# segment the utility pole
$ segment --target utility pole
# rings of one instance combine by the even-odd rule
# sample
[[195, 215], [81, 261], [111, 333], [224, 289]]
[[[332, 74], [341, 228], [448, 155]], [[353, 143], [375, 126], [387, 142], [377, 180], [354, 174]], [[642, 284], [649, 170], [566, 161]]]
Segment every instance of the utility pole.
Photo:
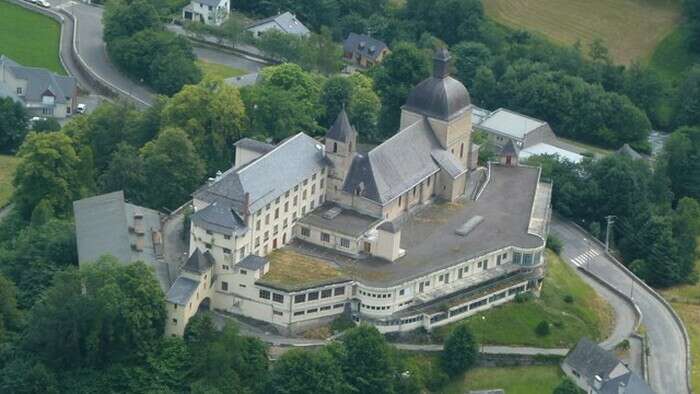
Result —
[[614, 223], [615, 216], [613, 215], [609, 215], [604, 218], [607, 220], [606, 236], [605, 245], [605, 251], [609, 253], [610, 233], [611, 227]]

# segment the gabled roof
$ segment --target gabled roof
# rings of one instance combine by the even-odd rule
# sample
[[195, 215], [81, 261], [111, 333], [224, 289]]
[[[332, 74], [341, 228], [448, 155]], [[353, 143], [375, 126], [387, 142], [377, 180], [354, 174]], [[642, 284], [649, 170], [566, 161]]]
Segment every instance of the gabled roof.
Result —
[[244, 148], [244, 149], [260, 153], [266, 153], [274, 149], [276, 147], [270, 144], [245, 137], [234, 143], [234, 146]]
[[[204, 185], [193, 194], [196, 199], [211, 203], [218, 201], [221, 205], [231, 207], [242, 219], [246, 214], [255, 212], [313, 174], [320, 171], [328, 162], [325, 155], [323, 146], [314, 139], [303, 133], [299, 133], [278, 144], [275, 148], [244, 167], [231, 169], [227, 171], [217, 180], [211, 184]], [[245, 212], [246, 194], [248, 195], [248, 212]]]
[[232, 235], [237, 235], [244, 234], [247, 230], [246, 224], [240, 216], [232, 209], [230, 205], [223, 202], [214, 201], [213, 203], [204, 208], [199, 210], [192, 215], [192, 223], [199, 227], [221, 234]]
[[27, 83], [26, 89], [20, 97], [24, 102], [41, 102], [44, 95], [48, 92], [55, 97], [55, 103], [67, 103], [75, 94], [77, 85], [76, 80], [72, 77], [62, 76], [41, 68], [22, 66], [4, 55], [0, 55], [0, 84], [2, 81], [2, 71], [8, 71], [14, 75], [16, 79], [25, 80]]
[[204, 5], [215, 7], [220, 5], [223, 1], [224, 0], [195, 0], [193, 1]]
[[620, 148], [615, 152], [619, 155], [628, 157], [634, 160], [644, 159], [644, 157], [630, 146], [630, 145], [626, 143]]
[[210, 252], [206, 250], [203, 254], [198, 247], [188, 259], [186, 263], [183, 266], [183, 270], [198, 274], [203, 273], [210, 269], [215, 263], [214, 259]]
[[512, 111], [502, 108], [500, 108], [486, 117], [478, 126], [479, 128], [498, 133], [502, 135], [521, 140], [528, 134], [538, 129], [538, 128], [547, 126], [546, 122]]
[[358, 154], [354, 159], [346, 179], [343, 190], [348, 193], [355, 193], [359, 190], [359, 195], [384, 205], [416, 185], [429, 176], [440, 170], [431, 153], [434, 149], [442, 149], [426, 119], [422, 118], [413, 124], [400, 131], [365, 155]]
[[249, 255], [238, 263], [235, 265], [238, 267], [254, 271], [263, 268], [269, 261], [263, 257], [258, 256], [254, 255]]
[[346, 112], [345, 108], [343, 107], [337, 116], [335, 121], [331, 127], [327, 132], [326, 137], [337, 141], [346, 142], [351, 141], [357, 133], [350, 123], [349, 119]]
[[463, 174], [467, 171], [466, 167], [451, 153], [443, 149], [432, 149], [431, 154], [432, 158], [436, 161], [440, 168], [444, 170], [449, 175], [454, 179]]
[[582, 338], [575, 347], [566, 357], [563, 363], [567, 364], [579, 374], [588, 379], [593, 379], [596, 375], [605, 380], [614, 369], [621, 363], [612, 353], [605, 350], [594, 342], [587, 338]]
[[286, 33], [302, 36], [308, 35], [310, 31], [307, 27], [298, 20], [295, 15], [288, 11], [283, 13], [263, 19], [257, 21], [247, 27], [249, 29], [272, 22], [274, 22], [279, 28], [281, 30]]
[[178, 305], [185, 306], [189, 301], [199, 285], [199, 281], [190, 278], [179, 276], [167, 292], [166, 297], [167, 301]]
[[377, 39], [367, 35], [362, 34], [358, 34], [351, 32], [345, 40], [344, 39], [343, 46], [344, 52], [351, 52], [356, 54], [360, 54], [365, 57], [375, 60], [387, 47], [385, 43]]

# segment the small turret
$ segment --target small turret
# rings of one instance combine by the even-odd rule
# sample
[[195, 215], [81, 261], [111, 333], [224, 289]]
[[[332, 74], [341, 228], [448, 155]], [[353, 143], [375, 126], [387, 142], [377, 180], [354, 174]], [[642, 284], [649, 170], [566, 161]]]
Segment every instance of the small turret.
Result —
[[341, 156], [351, 156], [356, 150], [357, 131], [351, 125], [344, 106], [344, 104], [334, 123], [328, 131], [326, 135], [326, 152], [329, 154], [337, 154]]

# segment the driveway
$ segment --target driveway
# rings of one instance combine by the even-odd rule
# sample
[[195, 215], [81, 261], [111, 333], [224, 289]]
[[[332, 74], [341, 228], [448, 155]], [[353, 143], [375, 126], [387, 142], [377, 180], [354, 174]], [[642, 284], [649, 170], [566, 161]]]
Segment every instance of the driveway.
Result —
[[551, 229], [552, 234], [561, 239], [564, 245], [562, 252], [562, 258], [575, 265], [585, 264], [588, 270], [603, 278], [620, 291], [630, 295], [643, 314], [642, 323], [646, 329], [650, 351], [649, 356], [649, 382], [652, 388], [659, 394], [689, 394], [687, 387], [687, 352], [682, 331], [671, 314], [658, 299], [642, 287], [634, 282], [628, 274], [605, 256], [603, 248], [593, 241], [589, 239], [587, 235], [568, 222], [553, 217]]

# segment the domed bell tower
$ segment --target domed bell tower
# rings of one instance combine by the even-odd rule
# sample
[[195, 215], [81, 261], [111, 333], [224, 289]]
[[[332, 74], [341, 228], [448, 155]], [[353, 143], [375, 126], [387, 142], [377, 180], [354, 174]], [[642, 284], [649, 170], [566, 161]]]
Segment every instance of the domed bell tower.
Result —
[[331, 197], [336, 196], [342, 192], [343, 185], [351, 165], [356, 152], [357, 132], [350, 123], [344, 105], [334, 123], [328, 131], [325, 137], [325, 151], [328, 158], [331, 162], [332, 166], [329, 170], [327, 181], [327, 192]]

